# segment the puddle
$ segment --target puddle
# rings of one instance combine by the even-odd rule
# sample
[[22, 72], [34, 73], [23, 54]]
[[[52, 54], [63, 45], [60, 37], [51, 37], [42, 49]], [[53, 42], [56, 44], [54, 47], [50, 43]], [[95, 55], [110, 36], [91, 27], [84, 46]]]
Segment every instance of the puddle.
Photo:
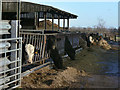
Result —
[[110, 74], [108, 75], [113, 74], [111, 75], [115, 74], [114, 75], [116, 74], [117, 76], [118, 72], [118, 62], [112, 61], [114, 62], [98, 62], [96, 63], [101, 65], [101, 69], [100, 72], [103, 72], [105, 74]]

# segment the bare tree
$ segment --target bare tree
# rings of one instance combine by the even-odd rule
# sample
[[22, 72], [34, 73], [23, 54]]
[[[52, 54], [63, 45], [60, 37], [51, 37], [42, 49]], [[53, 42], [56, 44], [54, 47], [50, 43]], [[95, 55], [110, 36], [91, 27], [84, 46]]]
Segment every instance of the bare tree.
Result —
[[99, 33], [104, 33], [108, 30], [105, 28], [105, 21], [103, 19], [99, 18], [98, 17], [98, 22], [97, 29]]
[[105, 28], [105, 21], [103, 19], [99, 18], [98, 19], [98, 26], [97, 24], [98, 28]]

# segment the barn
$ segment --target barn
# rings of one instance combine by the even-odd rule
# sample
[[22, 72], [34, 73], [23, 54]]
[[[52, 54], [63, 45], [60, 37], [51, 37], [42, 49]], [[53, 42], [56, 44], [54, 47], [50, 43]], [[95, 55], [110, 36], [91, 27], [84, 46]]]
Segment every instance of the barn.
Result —
[[[63, 47], [64, 48], [65, 35], [69, 36], [70, 41], [73, 46], [78, 47], [78, 42], [76, 42], [80, 40], [76, 40], [76, 36], [79, 37], [79, 35], [77, 34], [66, 34], [68, 33], [63, 34], [62, 32], [64, 32], [69, 31], [69, 27], [70, 19], [77, 19], [78, 16], [62, 10], [58, 9], [54, 7], [40, 4], [30, 2], [26, 2], [24, 1], [18, 2], [14, 0], [2, 0], [1, 6], [0, 21], [0, 67], [0, 89], [8, 89], [15, 88], [21, 85], [21, 80], [23, 67], [29, 71], [25, 71], [24, 75], [23, 76], [34, 71], [36, 68], [34, 69], [35, 68], [32, 69], [33, 71], [30, 70], [31, 68], [31, 63], [25, 62], [26, 63], [22, 63], [22, 52], [24, 52], [23, 45], [24, 44], [30, 44], [34, 46], [35, 50], [33, 60], [32, 66], [36, 67], [36, 65], [33, 64], [40, 62], [39, 66], [38, 63], [37, 66], [37, 67], [41, 67], [44, 65], [48, 64], [48, 61], [47, 61], [50, 57], [49, 52], [47, 52], [47, 48], [46, 43], [48, 37], [51, 36], [55, 36], [59, 39], [60, 39], [56, 45], [57, 45], [59, 51], [61, 52], [61, 49], [64, 53]], [[50, 19], [52, 20], [51, 28], [48, 28], [47, 25], [47, 20]], [[55, 28], [54, 21], [55, 20], [59, 21], [58, 22], [57, 28]], [[42, 24], [43, 22], [42, 27], [41, 27], [39, 19], [43, 19]], [[60, 20], [63, 20], [63, 26], [60, 26]], [[2, 63], [3, 63], [6, 62], [5, 64], [1, 64]], [[68, 23], [67, 24], [67, 25], [64, 24]], [[59, 41], [62, 40], [64, 41]], [[2, 44], [2, 48], [1, 46]]]
[[[16, 2], [3, 2], [2, 9], [2, 19], [5, 20], [16, 20], [20, 19], [21, 20], [20, 24], [21, 24], [23, 29], [31, 29], [38, 30], [39, 24], [39, 19], [44, 19], [44, 26], [43, 30], [47, 30], [46, 24], [46, 20], [48, 19], [52, 19], [52, 26], [51, 30], [55, 31], [54, 30], [54, 19], [57, 19], [58, 21], [58, 31], [60, 28], [60, 20], [63, 19], [63, 31], [65, 28], [69, 29], [69, 19], [76, 19], [77, 17], [78, 16], [65, 11], [63, 11], [54, 7], [40, 4], [30, 2], [26, 2], [22, 1], [18, 3]], [[65, 27], [65, 19], [67, 19], [67, 27]], [[20, 10], [17, 9], [20, 8]], [[16, 7], [18, 8], [13, 8]]]

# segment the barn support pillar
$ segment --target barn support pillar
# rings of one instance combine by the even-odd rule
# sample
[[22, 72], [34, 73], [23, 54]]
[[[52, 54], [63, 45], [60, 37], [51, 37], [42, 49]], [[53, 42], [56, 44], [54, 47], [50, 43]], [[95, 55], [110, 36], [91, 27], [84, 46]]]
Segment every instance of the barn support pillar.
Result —
[[38, 24], [38, 28], [39, 26], [39, 19], [40, 13], [38, 11], [38, 20], [37, 18]]
[[65, 28], [65, 19], [63, 19], [63, 32]]
[[67, 28], [69, 31], [69, 17], [67, 20]]
[[37, 12], [35, 12], [35, 21], [34, 26], [35, 24], [35, 29], [38, 29], [39, 25], [39, 13]]
[[52, 14], [52, 31], [54, 31], [54, 14]]
[[60, 19], [58, 15], [58, 32], [60, 28]]
[[21, 11], [21, 4], [20, 0], [18, 0], [17, 7], [17, 13], [16, 11], [17, 15], [18, 25], [18, 38], [20, 35], [20, 21], [21, 15], [20, 17]]
[[[11, 23], [11, 38], [17, 38], [18, 36], [18, 24], [19, 20], [12, 20]], [[11, 60], [12, 61], [18, 60], [17, 59], [17, 51], [13, 51], [15, 52], [11, 52], [11, 58], [10, 56]], [[16, 42], [12, 42], [11, 45], [11, 51], [13, 49], [17, 49], [17, 42], [15, 41]], [[17, 73], [16, 69], [15, 71], [11, 71], [11, 75], [16, 74]], [[9, 66], [12, 68], [16, 67], [15, 66], [15, 64], [13, 63]], [[12, 77], [11, 80], [18, 79], [16, 77]]]
[[45, 31], [47, 27], [46, 26], [46, 12], [44, 12], [44, 29]]

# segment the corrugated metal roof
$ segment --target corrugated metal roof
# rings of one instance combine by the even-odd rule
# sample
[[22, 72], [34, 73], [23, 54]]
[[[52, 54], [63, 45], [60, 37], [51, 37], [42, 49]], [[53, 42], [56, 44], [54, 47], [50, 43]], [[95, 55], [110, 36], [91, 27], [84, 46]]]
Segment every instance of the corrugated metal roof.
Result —
[[[54, 7], [40, 4], [29, 2], [22, 1], [21, 4], [21, 13], [37, 12], [46, 12], [59, 15], [63, 16], [59, 18], [61, 18], [65, 17], [70, 18], [77, 18], [78, 16], [65, 11], [58, 9]], [[16, 9], [17, 5], [17, 2], [14, 2], [15, 1], [13, 0], [13, 2], [4, 2], [3, 1], [2, 12], [17, 12], [17, 7]]]

